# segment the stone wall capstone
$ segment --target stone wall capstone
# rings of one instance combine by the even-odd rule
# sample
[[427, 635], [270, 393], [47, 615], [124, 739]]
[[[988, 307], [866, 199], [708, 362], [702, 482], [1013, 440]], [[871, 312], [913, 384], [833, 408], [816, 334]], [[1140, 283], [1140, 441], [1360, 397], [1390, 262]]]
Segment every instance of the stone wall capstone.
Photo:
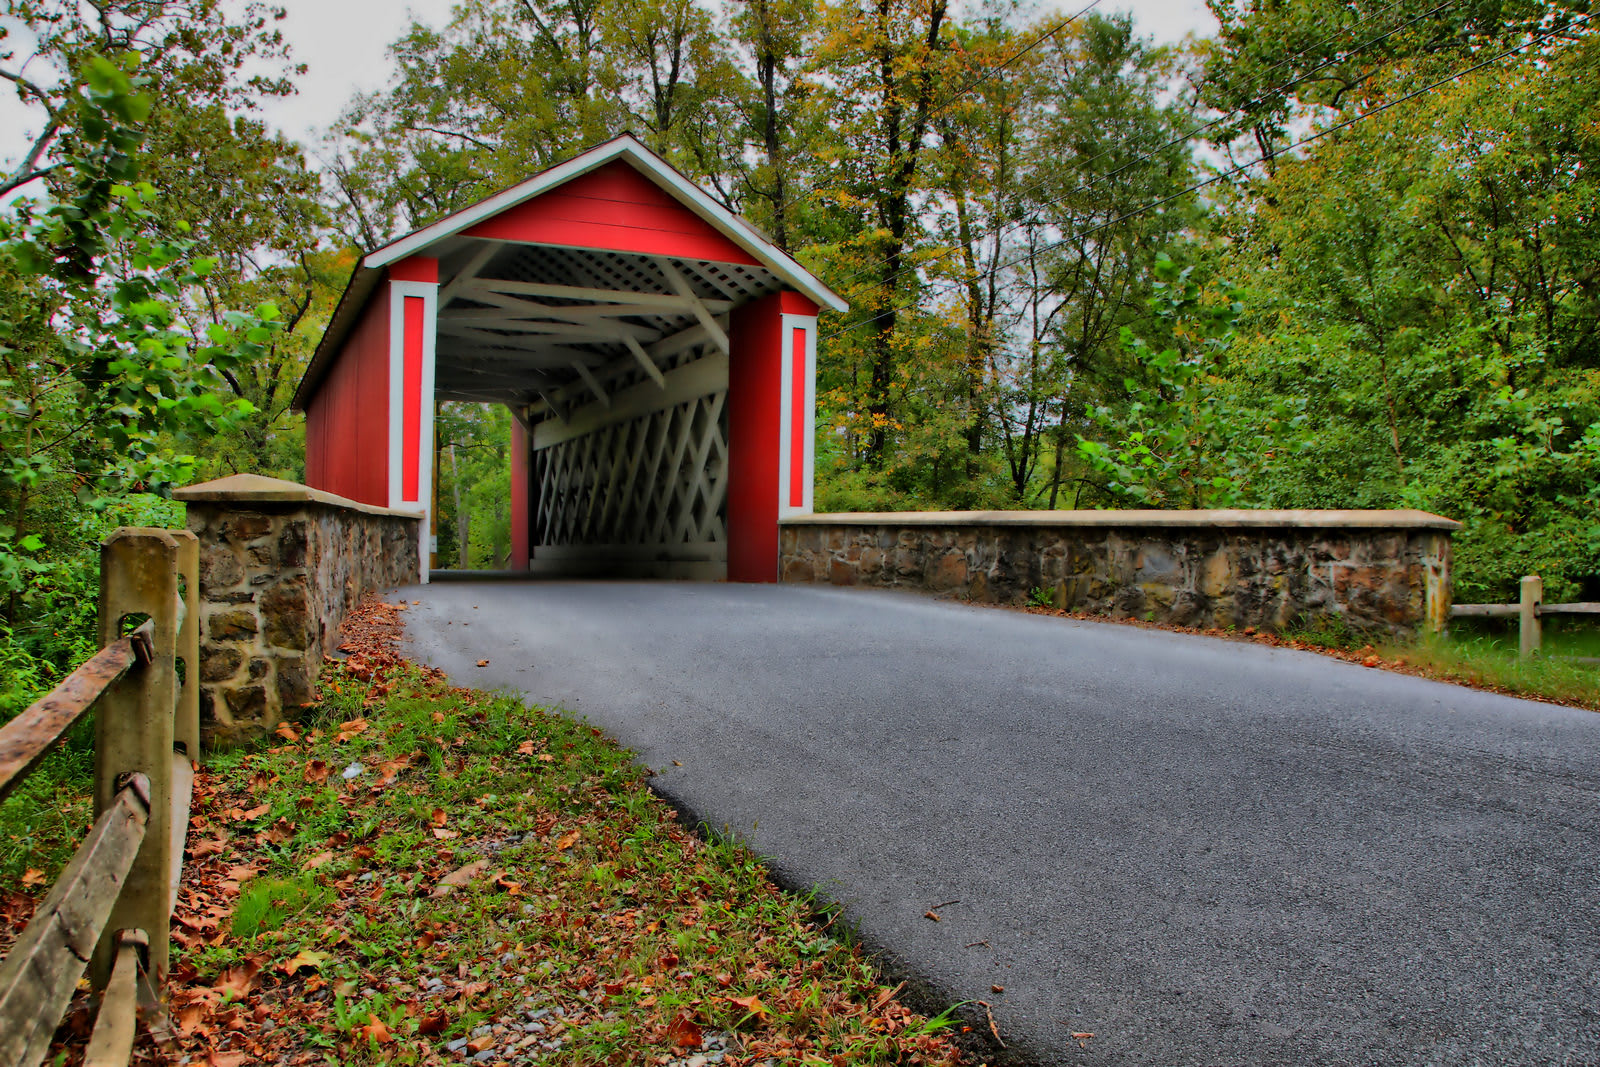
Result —
[[780, 550], [780, 580], [923, 590], [986, 603], [1023, 604], [1041, 596], [1060, 609], [1196, 627], [1252, 627], [1272, 631], [1337, 628], [1366, 634], [1405, 636], [1442, 627], [1448, 616], [1452, 520], [1418, 511], [1105, 511], [818, 514], [784, 519]]
[[349, 608], [366, 592], [415, 582], [419, 575], [419, 514], [366, 506], [291, 482], [251, 475], [238, 475], [178, 490], [174, 496], [187, 504], [187, 525], [200, 541], [201, 728], [206, 747], [233, 745], [264, 735], [310, 700], [319, 669]]

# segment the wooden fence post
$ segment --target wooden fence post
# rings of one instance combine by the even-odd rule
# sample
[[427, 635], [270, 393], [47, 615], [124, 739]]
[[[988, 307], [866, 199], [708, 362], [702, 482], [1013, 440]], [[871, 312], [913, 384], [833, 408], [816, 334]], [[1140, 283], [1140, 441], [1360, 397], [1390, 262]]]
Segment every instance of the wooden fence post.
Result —
[[186, 610], [177, 638], [176, 656], [184, 664], [176, 712], [175, 743], [192, 760], [198, 760], [200, 755], [200, 721], [199, 708], [200, 686], [200, 656], [199, 652], [200, 604], [198, 574], [199, 547], [197, 535], [187, 530], [169, 531], [178, 541], [178, 572], [181, 582], [181, 592]]
[[171, 834], [174, 725], [177, 691], [175, 655], [179, 630], [179, 541], [171, 531], [146, 528], [120, 528], [102, 544], [99, 624], [101, 645], [121, 637], [126, 616], [145, 615], [152, 621], [151, 645], [141, 653], [142, 663], [106, 690], [96, 708], [95, 808], [97, 816], [114, 801], [120, 779], [131, 773], [143, 774], [149, 781], [150, 807], [145, 837], [94, 954], [89, 976], [95, 989], [103, 989], [108, 981], [120, 929], [143, 929], [149, 936], [148, 972], [154, 987], [163, 989], [168, 971], [174, 841]]
[[1527, 659], [1539, 652], [1542, 642], [1542, 625], [1540, 613], [1542, 598], [1542, 578], [1536, 574], [1522, 577], [1520, 585], [1519, 620], [1519, 654], [1522, 659]]

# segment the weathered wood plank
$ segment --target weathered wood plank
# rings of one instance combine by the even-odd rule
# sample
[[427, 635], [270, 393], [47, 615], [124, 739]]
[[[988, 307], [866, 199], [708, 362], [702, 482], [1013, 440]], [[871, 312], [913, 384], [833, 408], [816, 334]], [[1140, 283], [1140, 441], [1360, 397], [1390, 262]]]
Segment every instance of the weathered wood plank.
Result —
[[[1521, 613], [1521, 604], [1456, 604], [1451, 606], [1451, 615], [1467, 617], [1476, 616], [1499, 617], [1515, 617]], [[1600, 602], [1576, 602], [1572, 603], [1543, 604], [1538, 607], [1538, 615], [1543, 616], [1562, 614], [1600, 614]]]
[[1520, 612], [1520, 606], [1516, 604], [1452, 604], [1450, 611], [1451, 617], [1517, 617]]
[[1575, 602], [1571, 603], [1547, 604], [1541, 606], [1541, 613], [1545, 615], [1558, 614], [1600, 614], [1600, 602]]
[[103, 648], [70, 675], [50, 693], [36, 702], [0, 729], [0, 801], [11, 792], [76, 721], [80, 719], [111, 683], [122, 677], [136, 661], [131, 638], [124, 637]]
[[0, 967], [0, 1063], [17, 1067], [35, 1067], [44, 1059], [57, 1026], [107, 922], [144, 839], [149, 815], [149, 780], [136, 774], [105, 810]]
[[175, 909], [183, 867], [185, 841], [190, 817], [194, 776], [193, 764], [188, 756], [180, 752], [174, 752], [171, 782], [171, 870], [169, 916]]
[[127, 1067], [131, 1059], [132, 1046], [136, 1035], [137, 1009], [137, 982], [139, 963], [139, 946], [136, 941], [124, 939], [117, 949], [110, 980], [102, 998], [92, 1034], [83, 1059], [84, 1067]]

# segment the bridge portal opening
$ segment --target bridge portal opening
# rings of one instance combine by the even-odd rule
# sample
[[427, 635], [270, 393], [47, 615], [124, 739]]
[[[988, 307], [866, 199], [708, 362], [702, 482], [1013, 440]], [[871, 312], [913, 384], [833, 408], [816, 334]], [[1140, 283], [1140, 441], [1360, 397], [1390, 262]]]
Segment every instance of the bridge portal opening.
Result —
[[363, 259], [295, 396], [307, 419], [307, 483], [365, 503], [434, 513], [438, 403], [501, 405], [510, 416], [507, 569], [557, 575], [661, 577], [769, 581], [777, 579], [779, 517], [811, 510], [817, 321], [821, 307], [844, 310], [844, 303], [806, 270], [629, 136], [617, 139], [374, 252]]

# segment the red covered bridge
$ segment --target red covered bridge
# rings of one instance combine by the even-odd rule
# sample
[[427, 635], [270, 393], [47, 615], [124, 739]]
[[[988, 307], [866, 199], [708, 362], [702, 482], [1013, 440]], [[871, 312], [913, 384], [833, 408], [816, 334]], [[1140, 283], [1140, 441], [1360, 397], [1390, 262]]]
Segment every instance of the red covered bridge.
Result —
[[362, 259], [298, 388], [293, 404], [307, 419], [307, 482], [314, 487], [377, 506], [431, 510], [435, 404], [443, 400], [504, 403], [516, 414], [511, 495], [513, 567], [555, 573], [776, 580], [779, 516], [811, 511], [818, 310], [847, 308], [827, 286], [635, 139], [624, 135], [375, 251]]

